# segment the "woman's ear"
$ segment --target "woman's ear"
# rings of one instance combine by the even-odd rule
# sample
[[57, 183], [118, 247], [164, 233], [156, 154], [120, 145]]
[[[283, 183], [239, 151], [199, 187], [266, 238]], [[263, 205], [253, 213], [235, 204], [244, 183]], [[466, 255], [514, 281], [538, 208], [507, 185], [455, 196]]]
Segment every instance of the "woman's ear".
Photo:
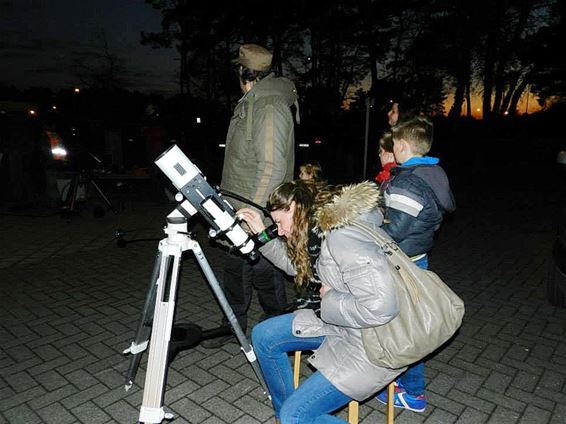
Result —
[[291, 214], [294, 214], [296, 207], [296, 203], [293, 199], [293, 202], [292, 200], [288, 208], [288, 209]]

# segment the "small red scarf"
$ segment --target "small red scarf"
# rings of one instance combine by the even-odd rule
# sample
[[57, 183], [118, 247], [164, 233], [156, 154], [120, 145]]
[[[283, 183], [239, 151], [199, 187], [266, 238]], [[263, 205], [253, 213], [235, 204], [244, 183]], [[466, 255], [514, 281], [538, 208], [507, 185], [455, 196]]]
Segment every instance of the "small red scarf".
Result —
[[392, 168], [396, 166], [396, 162], [389, 162], [383, 166], [383, 168], [375, 177], [375, 181], [381, 184], [390, 178], [390, 174], [391, 168]]

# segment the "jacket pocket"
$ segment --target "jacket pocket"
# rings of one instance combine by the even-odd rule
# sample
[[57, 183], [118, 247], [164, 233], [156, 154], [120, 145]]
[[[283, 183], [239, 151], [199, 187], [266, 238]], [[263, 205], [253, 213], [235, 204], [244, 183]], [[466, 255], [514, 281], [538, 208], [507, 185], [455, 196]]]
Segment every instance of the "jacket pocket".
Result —
[[292, 325], [293, 335], [297, 337], [313, 337], [333, 335], [338, 335], [342, 333], [339, 328], [333, 325], [327, 324], [315, 315], [314, 309], [302, 309], [294, 312], [295, 316]]

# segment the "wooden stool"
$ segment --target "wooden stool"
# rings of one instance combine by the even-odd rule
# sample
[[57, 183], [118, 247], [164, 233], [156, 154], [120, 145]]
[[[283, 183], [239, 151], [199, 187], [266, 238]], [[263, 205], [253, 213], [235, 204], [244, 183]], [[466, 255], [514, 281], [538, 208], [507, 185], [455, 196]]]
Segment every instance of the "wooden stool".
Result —
[[[394, 381], [387, 386], [387, 424], [394, 424]], [[359, 420], [359, 401], [351, 400], [348, 405], [348, 424], [358, 424]], [[293, 381], [295, 390], [298, 387], [300, 379], [300, 371], [302, 355], [302, 351], [295, 351], [294, 358], [294, 366]]]

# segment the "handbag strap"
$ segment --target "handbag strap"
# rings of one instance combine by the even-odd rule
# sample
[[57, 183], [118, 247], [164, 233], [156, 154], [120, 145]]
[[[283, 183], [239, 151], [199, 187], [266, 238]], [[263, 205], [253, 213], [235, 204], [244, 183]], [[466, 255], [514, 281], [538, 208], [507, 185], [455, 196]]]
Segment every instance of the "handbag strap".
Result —
[[400, 249], [397, 244], [394, 240], [376, 231], [372, 228], [357, 221], [353, 221], [349, 224], [362, 230], [373, 238], [376, 243], [385, 251], [387, 255], [391, 256], [394, 252], [398, 252], [404, 255], [404, 254]]
[[350, 224], [368, 234], [384, 252], [387, 259], [398, 271], [401, 271], [410, 278], [402, 278], [403, 281], [408, 289], [413, 302], [417, 303], [419, 300], [419, 290], [414, 281], [418, 280], [417, 272], [423, 271], [400, 249], [395, 241], [388, 237], [376, 231], [372, 228], [357, 221], [352, 221]]

